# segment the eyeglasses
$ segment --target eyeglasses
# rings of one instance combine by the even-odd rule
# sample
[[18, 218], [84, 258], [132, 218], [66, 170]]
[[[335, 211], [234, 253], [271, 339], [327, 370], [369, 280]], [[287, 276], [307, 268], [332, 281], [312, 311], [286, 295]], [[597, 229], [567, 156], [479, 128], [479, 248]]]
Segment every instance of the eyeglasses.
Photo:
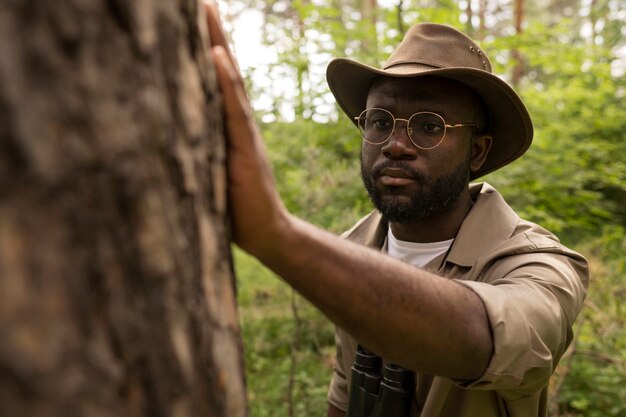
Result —
[[417, 112], [407, 119], [395, 118], [388, 110], [380, 108], [370, 108], [363, 111], [358, 117], [353, 118], [358, 121], [358, 127], [363, 138], [366, 142], [377, 145], [385, 143], [392, 135], [395, 129], [396, 121], [404, 121], [407, 125], [407, 134], [413, 144], [417, 147], [423, 150], [429, 150], [435, 148], [443, 141], [447, 129], [463, 127], [473, 127], [478, 128], [478, 124], [472, 123], [462, 123], [451, 125], [446, 124], [444, 119], [441, 115], [431, 112]]

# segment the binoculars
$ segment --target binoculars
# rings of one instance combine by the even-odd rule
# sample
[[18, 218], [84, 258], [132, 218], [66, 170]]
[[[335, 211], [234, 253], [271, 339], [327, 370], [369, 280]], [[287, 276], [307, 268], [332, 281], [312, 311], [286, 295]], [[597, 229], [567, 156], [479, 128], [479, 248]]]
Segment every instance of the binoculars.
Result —
[[351, 369], [351, 382], [347, 417], [409, 417], [412, 397], [415, 389], [415, 373], [409, 370], [394, 364], [388, 364], [382, 367], [382, 359], [375, 354], [365, 349], [359, 345], [356, 350], [354, 363]]

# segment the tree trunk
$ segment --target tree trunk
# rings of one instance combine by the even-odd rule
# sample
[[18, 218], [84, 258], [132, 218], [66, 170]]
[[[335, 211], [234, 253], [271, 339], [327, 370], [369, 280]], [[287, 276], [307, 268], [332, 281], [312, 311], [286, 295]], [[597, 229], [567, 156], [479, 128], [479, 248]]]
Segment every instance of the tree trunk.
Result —
[[0, 4], [0, 335], [0, 416], [246, 416], [242, 355], [226, 224], [225, 153], [215, 77], [205, 45], [209, 42], [200, 1], [194, 0], [3, 0]]
[[471, 0], [467, 0], [465, 11], [466, 17], [467, 17], [466, 28], [466, 34], [470, 36], [471, 37], [473, 37], [474, 33], [473, 20], [474, 13], [472, 7], [472, 2]]
[[398, 4], [396, 6], [396, 12], [397, 26], [399, 33], [403, 36], [406, 32], [403, 21], [403, 11], [404, 13], [403, 4], [403, 0], [398, 0]]
[[374, 63], [378, 58], [378, 40], [376, 27], [378, 20], [378, 0], [361, 0], [361, 21], [363, 25], [364, 36], [361, 42], [361, 49], [364, 56], [374, 57]]
[[[524, 57], [517, 47], [512, 50], [512, 57], [514, 61], [514, 66], [512, 72], [511, 83], [515, 88], [519, 88], [521, 80], [525, 73], [524, 62]], [[515, 0], [514, 15], [514, 27], [516, 35], [519, 38], [523, 31], [524, 9], [524, 0]]]
[[486, 26], [486, 16], [487, 4], [487, 0], [479, 0], [479, 20], [478, 39], [482, 41], [485, 37], [487, 33]]

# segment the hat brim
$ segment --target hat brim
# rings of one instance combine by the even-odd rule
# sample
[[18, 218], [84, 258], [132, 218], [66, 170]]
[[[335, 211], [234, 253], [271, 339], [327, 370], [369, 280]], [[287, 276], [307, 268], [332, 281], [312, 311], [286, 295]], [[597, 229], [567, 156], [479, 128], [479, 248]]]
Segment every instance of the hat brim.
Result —
[[470, 175], [471, 180], [481, 177], [519, 158], [530, 146], [533, 136], [533, 125], [529, 114], [521, 99], [509, 85], [498, 77], [486, 71], [472, 68], [435, 68], [417, 65], [392, 67], [386, 70], [375, 68], [347, 58], [336, 58], [329, 63], [327, 70], [327, 78], [329, 86], [339, 105], [356, 125], [356, 118], [365, 108], [369, 89], [373, 80], [378, 76], [407, 78], [434, 75], [459, 81], [475, 91], [483, 100], [490, 114], [490, 133], [493, 139], [492, 146], [482, 167]]

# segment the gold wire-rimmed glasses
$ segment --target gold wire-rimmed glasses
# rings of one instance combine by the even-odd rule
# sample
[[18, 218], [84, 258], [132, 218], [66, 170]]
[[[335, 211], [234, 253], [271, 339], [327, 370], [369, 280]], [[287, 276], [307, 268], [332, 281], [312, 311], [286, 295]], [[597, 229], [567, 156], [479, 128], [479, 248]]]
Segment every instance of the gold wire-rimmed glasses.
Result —
[[446, 130], [451, 128], [468, 127], [473, 127], [478, 128], [478, 124], [474, 123], [460, 123], [452, 125], [446, 124], [445, 119], [439, 114], [432, 112], [418, 112], [414, 114], [407, 119], [398, 118], [394, 117], [392, 113], [385, 109], [379, 108], [370, 108], [364, 110], [360, 115], [354, 118], [358, 123], [359, 130], [364, 140], [370, 144], [379, 145], [387, 142], [395, 130], [396, 121], [402, 121], [406, 122], [406, 130], [409, 138], [416, 147], [423, 150], [429, 150], [438, 146], [445, 139]]

